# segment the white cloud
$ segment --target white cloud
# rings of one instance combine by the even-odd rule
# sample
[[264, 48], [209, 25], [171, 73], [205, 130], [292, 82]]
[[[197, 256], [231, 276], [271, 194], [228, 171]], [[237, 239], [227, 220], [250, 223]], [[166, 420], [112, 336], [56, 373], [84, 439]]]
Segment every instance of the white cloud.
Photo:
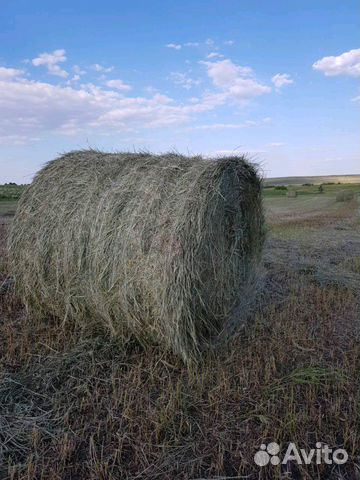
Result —
[[183, 44], [179, 44], [171, 43], [164, 45], [168, 48], [179, 50], [184, 47], [199, 47], [201, 44], [198, 42], [186, 42]]
[[292, 80], [289, 74], [281, 74], [277, 73], [279, 74], [274, 75], [271, 80], [277, 89], [279, 89], [286, 85], [289, 85], [294, 83], [294, 82], [293, 78]]
[[109, 88], [114, 88], [121, 91], [128, 91], [132, 89], [132, 88], [130, 85], [126, 84], [120, 79], [114, 79], [106, 82], [106, 86], [111, 87]]
[[200, 125], [192, 127], [192, 129], [199, 130], [233, 130], [247, 128], [253, 126], [254, 126], [258, 123], [252, 121], [248, 121], [243, 123], [237, 124], [227, 124], [223, 123], [211, 124]]
[[82, 75], [86, 74], [86, 71], [83, 69], [78, 65], [74, 65], [72, 68], [72, 69], [75, 74]]
[[55, 50], [51, 53], [44, 52], [37, 57], [31, 60], [34, 66], [46, 66], [48, 71], [52, 75], [58, 76], [64, 78], [68, 76], [68, 73], [59, 66], [58, 63], [62, 63], [66, 61], [66, 53], [64, 49]]
[[[202, 45], [206, 46], [207, 47], [216, 48], [215, 46], [215, 42], [213, 39], [209, 38], [202, 42], [191, 42], [193, 41], [182, 43], [184, 44], [176, 43], [171, 43], [164, 45], [168, 48], [179, 50], [183, 48], [184, 47], [198, 47]], [[232, 45], [235, 43], [231, 40], [224, 42], [224, 45]]]
[[227, 59], [221, 61], [213, 62], [200, 62], [206, 66], [208, 70], [208, 75], [212, 80], [215, 86], [223, 88], [229, 88], [240, 78], [249, 77], [253, 72], [250, 67], [243, 67], [235, 65], [231, 60]]
[[166, 47], [172, 49], [179, 50], [183, 47], [182, 46], [181, 44], [168, 43], [170, 44], [166, 44]]
[[192, 127], [191, 128], [191, 129], [200, 130], [233, 130], [247, 128], [251, 127], [260, 126], [267, 122], [267, 121], [266, 117], [265, 119], [255, 121], [253, 120], [246, 120], [245, 122], [241, 123], [220, 123], [200, 125]]
[[202, 80], [191, 78], [187, 73], [175, 72], [171, 72], [169, 77], [175, 85], [179, 85], [186, 89], [186, 90], [190, 90], [191, 88], [200, 84]]
[[[181, 125], [194, 119], [196, 115], [212, 111], [218, 107], [234, 100], [245, 100], [270, 91], [269, 87], [262, 85], [257, 81], [251, 68], [235, 65], [229, 59], [216, 62], [200, 62], [206, 66], [208, 76], [216, 88], [207, 90], [186, 101], [175, 101], [168, 96], [153, 90], [142, 96], [130, 96], [128, 92], [131, 87], [119, 79], [109, 79], [103, 78], [104, 86], [87, 83], [80, 84], [82, 69], [75, 65], [70, 69], [73, 73], [66, 82], [54, 83], [37, 81], [25, 76], [21, 76], [24, 72], [19, 69], [0, 67], [0, 141], [19, 145], [39, 139], [46, 134], [77, 135], [110, 134], [170, 126]], [[64, 49], [49, 53], [44, 53], [32, 61], [35, 66], [43, 65], [58, 76], [57, 63], [65, 61], [66, 57]], [[173, 72], [170, 77], [176, 83], [186, 89], [201, 84], [200, 80], [192, 77], [190, 71], [185, 73]], [[213, 130], [245, 128], [253, 125], [252, 120], [241, 124], [233, 123], [220, 123], [200, 128]], [[92, 68], [101, 72], [114, 68], [95, 64]]]
[[225, 56], [217, 52], [212, 52], [208, 54], [206, 58], [210, 59], [213, 58], [221, 58]]
[[12, 68], [0, 67], [0, 79], [5, 79], [3, 80], [10, 79], [22, 76], [24, 73], [24, 71], [22, 70]]
[[81, 78], [81, 76], [77, 74], [74, 74], [68, 81], [67, 79], [66, 85], [70, 85], [74, 83], [79, 82]]
[[325, 76], [336, 76], [341, 75], [356, 76], [360, 76], [360, 49], [354, 49], [337, 56], [328, 56], [318, 60], [313, 64], [313, 69], [321, 72], [325, 74]]
[[58, 85], [21, 78], [9, 78], [0, 82], [0, 109], [2, 113], [0, 120], [0, 141], [19, 145], [45, 134], [75, 135], [80, 133], [87, 134], [107, 132], [123, 132], [135, 129], [144, 129], [162, 127], [173, 125], [179, 125], [190, 120], [193, 115], [212, 110], [222, 102], [214, 95], [205, 95], [197, 101], [183, 104], [177, 103], [168, 96], [157, 93], [150, 98], [142, 97], [124, 97], [123, 92], [111, 91], [92, 84], [88, 84], [77, 87], [69, 85]]
[[39, 141], [40, 139], [36, 137], [31, 137], [24, 135], [20, 135], [14, 134], [12, 135], [0, 135], [0, 145], [3, 146], [20, 146], [27, 145], [34, 142]]
[[144, 88], [144, 90], [145, 92], [151, 95], [153, 95], [160, 92], [159, 91], [157, 88], [156, 88], [150, 85], [149, 85]]
[[226, 59], [215, 62], [199, 62], [206, 65], [208, 75], [215, 86], [223, 90], [225, 97], [229, 99], [244, 100], [271, 92], [271, 87], [259, 83], [255, 78], [253, 70], [249, 67], [244, 67], [236, 65], [230, 59]]
[[273, 147], [275, 148], [285, 146], [286, 144], [282, 142], [272, 142], [266, 145], [268, 147]]
[[353, 102], [360, 104], [360, 94], [359, 96], [354, 97], [350, 100]]
[[109, 73], [113, 71], [114, 69], [114, 67], [113, 66], [107, 67], [105, 67], [101, 65], [96, 63], [91, 66], [91, 68], [97, 72], [105, 73]]

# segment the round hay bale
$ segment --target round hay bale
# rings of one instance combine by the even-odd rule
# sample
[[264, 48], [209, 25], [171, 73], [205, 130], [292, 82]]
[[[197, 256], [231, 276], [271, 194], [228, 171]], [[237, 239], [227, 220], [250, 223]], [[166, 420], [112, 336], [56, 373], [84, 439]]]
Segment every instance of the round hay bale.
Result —
[[348, 191], [345, 190], [338, 192], [336, 196], [336, 201], [339, 202], [344, 202], [352, 200], [354, 197], [354, 192], [352, 191]]
[[287, 197], [292, 198], [296, 198], [297, 196], [297, 191], [291, 190], [287, 192]]
[[69, 153], [47, 164], [38, 174], [20, 200], [9, 237], [10, 260], [17, 290], [33, 315], [52, 315], [63, 320], [70, 319], [84, 328], [91, 323], [107, 325], [114, 335], [124, 336], [133, 335], [142, 343], [158, 343], [180, 355], [187, 361], [197, 358], [205, 348], [216, 343], [245, 318], [247, 307], [254, 294], [257, 268], [264, 239], [264, 228], [260, 180], [254, 167], [243, 156], [211, 160], [198, 157], [189, 158], [175, 154], [157, 155], [130, 153], [108, 154], [90, 150]]

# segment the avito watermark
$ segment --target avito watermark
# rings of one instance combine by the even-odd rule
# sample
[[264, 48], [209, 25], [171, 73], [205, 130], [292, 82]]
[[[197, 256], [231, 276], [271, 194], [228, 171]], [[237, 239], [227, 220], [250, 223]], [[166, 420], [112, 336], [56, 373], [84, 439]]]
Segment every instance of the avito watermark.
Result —
[[265, 466], [269, 463], [273, 465], [286, 464], [290, 461], [295, 461], [299, 464], [304, 464], [308, 465], [313, 462], [317, 464], [325, 463], [326, 464], [335, 464], [340, 465], [346, 463], [348, 459], [348, 455], [345, 449], [340, 448], [333, 450], [326, 444], [319, 442], [316, 443], [316, 447], [309, 450], [298, 448], [296, 444], [292, 442], [290, 442], [283, 457], [280, 456], [280, 445], [274, 441], [268, 444], [262, 444], [254, 457], [255, 463], [259, 466]]

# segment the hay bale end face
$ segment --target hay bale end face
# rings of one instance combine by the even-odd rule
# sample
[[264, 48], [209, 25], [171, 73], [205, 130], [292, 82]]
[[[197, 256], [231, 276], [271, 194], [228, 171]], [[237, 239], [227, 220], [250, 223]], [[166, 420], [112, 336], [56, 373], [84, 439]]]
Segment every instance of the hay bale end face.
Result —
[[69, 153], [47, 164], [38, 174], [20, 200], [9, 238], [10, 259], [17, 290], [34, 316], [51, 315], [63, 320], [74, 321], [84, 328], [91, 323], [105, 325], [117, 336], [133, 335], [142, 343], [159, 343], [189, 361], [198, 358], [202, 351], [229, 333], [233, 326], [244, 319], [249, 301], [254, 294], [254, 285], [264, 237], [261, 183], [255, 168], [242, 157], [216, 159], [190, 158], [174, 154], [158, 155], [129, 153], [109, 154], [93, 151], [80, 151]]

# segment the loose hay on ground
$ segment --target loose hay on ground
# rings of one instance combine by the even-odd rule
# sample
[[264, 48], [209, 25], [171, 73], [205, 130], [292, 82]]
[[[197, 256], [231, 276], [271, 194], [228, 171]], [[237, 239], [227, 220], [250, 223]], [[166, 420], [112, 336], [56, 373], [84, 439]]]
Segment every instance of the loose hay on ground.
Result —
[[141, 343], [160, 343], [188, 361], [198, 357], [203, 350], [227, 336], [239, 322], [243, 321], [255, 289], [257, 268], [264, 237], [261, 184], [255, 168], [243, 156], [211, 160], [195, 157], [190, 158], [173, 154], [155, 156], [145, 153], [107, 154], [92, 150], [72, 152], [48, 163], [38, 174], [20, 200], [9, 238], [11, 266], [18, 292], [33, 315], [52, 315], [64, 321], [73, 320], [83, 327], [96, 324], [105, 325], [121, 339], [133, 334]]

